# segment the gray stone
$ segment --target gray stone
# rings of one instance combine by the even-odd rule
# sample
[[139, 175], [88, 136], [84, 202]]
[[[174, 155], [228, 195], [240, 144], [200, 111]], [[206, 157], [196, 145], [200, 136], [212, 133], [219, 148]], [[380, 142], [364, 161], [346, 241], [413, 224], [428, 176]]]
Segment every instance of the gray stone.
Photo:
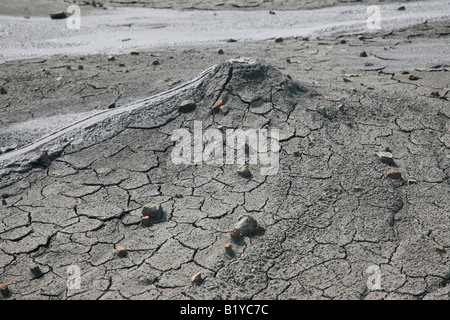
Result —
[[377, 153], [378, 156], [382, 162], [388, 164], [392, 164], [394, 162], [392, 152], [382, 151]]
[[147, 203], [142, 209], [142, 215], [144, 216], [148, 216], [151, 221], [156, 221], [160, 220], [163, 216], [164, 213], [162, 207], [160, 203]]
[[236, 223], [234, 227], [234, 231], [236, 231], [240, 232], [244, 236], [253, 234], [258, 226], [258, 225], [257, 221], [252, 217], [248, 215], [243, 215], [238, 218], [238, 222]]
[[191, 112], [191, 111], [195, 110], [196, 106], [195, 102], [191, 100], [185, 100], [183, 101], [182, 101], [178, 108], [179, 111], [183, 113]]

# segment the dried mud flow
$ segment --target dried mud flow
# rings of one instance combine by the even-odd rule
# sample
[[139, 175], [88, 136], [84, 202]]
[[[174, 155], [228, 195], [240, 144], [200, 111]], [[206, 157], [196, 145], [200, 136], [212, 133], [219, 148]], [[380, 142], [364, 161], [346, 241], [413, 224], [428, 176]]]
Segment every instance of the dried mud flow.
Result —
[[[206, 47], [147, 52], [116, 56], [113, 62], [104, 55], [16, 61], [0, 65], [5, 93], [0, 96], [3, 131], [0, 159], [0, 282], [8, 285], [9, 295], [0, 299], [335, 299], [449, 299], [450, 197], [450, 146], [449, 67], [442, 52], [430, 53], [429, 44], [448, 44], [450, 24], [444, 21], [391, 32], [312, 39], [297, 38], [249, 43], [223, 43], [221, 55], [216, 48]], [[179, 129], [193, 130], [195, 121], [201, 121], [203, 129], [278, 129], [280, 133], [279, 169], [275, 175], [260, 175], [261, 164], [248, 164], [249, 175], [236, 165], [174, 164], [171, 156], [175, 143], [170, 137]], [[377, 291], [367, 287], [370, 267], [380, 267], [381, 287]], [[68, 287], [68, 271], [75, 267], [80, 269], [81, 287]], [[210, 110], [221, 99], [228, 112]]]

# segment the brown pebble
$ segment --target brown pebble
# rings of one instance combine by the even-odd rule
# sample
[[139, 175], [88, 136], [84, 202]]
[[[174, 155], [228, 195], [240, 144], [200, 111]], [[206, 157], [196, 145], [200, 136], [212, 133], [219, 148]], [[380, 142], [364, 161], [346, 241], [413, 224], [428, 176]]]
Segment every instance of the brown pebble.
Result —
[[432, 94], [430, 95], [435, 96], [440, 96], [440, 95], [438, 91], [434, 91], [430, 93]]
[[413, 179], [408, 179], [407, 181], [407, 185], [416, 184], [417, 182], [417, 180]]
[[219, 48], [217, 50], [218, 55], [219, 54], [224, 54], [224, 53], [223, 49]]
[[417, 80], [421, 78], [416, 76], [415, 76], [411, 74], [408, 76], [409, 81], [410, 80]]
[[125, 68], [124, 73], [129, 73], [129, 71], [130, 70], [126, 69]]
[[223, 105], [223, 101], [224, 100], [221, 99], [217, 100], [215, 104], [212, 106], [211, 110], [216, 111], [219, 107]]
[[116, 60], [115, 59], [115, 57], [111, 55], [106, 58], [110, 61]]
[[394, 169], [389, 170], [386, 174], [389, 177], [393, 179], [397, 179], [401, 178], [401, 173], [398, 171]]
[[400, 73], [403, 74], [409, 74], [409, 71], [405, 70], [404, 70]]
[[199, 284], [197, 283], [201, 282], [202, 279], [201, 274], [199, 271], [198, 273], [197, 273], [191, 277], [191, 281], [194, 283]]
[[132, 55], [139, 55], [139, 51], [135, 50], [133, 50], [129, 53]]
[[126, 249], [125, 248], [121, 246], [117, 246], [116, 249], [116, 254], [120, 257], [122, 258], [127, 256], [127, 254], [128, 254]]
[[345, 120], [345, 124], [348, 126], [349, 126], [353, 123], [352, 122], [347, 120], [346, 122]]
[[125, 63], [123, 62], [119, 62], [119, 64], [118, 65], [122, 67], [126, 66], [125, 65]]
[[444, 252], [445, 250], [445, 248], [441, 245], [437, 245], [435, 249], [436, 249], [436, 251], [440, 252]]
[[288, 57], [285, 59], [287, 63], [291, 63], [291, 58]]
[[137, 144], [136, 147], [138, 149], [140, 149], [142, 146], [139, 144]]
[[226, 248], [224, 249], [230, 250], [232, 247], [231, 243], [225, 243], [224, 247]]
[[45, 76], [46, 75], [47, 76], [51, 74], [51, 72], [47, 69], [44, 69], [43, 71]]

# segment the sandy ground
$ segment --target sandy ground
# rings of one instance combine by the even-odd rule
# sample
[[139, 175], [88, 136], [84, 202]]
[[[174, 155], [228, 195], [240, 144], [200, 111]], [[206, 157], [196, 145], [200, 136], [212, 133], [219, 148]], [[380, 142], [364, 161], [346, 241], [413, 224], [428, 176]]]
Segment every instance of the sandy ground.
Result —
[[[1, 299], [297, 299], [449, 299], [450, 149], [450, 83], [448, 55], [450, 21], [439, 21], [381, 33], [330, 37], [220, 43], [224, 54], [217, 54], [218, 45], [142, 50], [137, 55], [123, 54], [110, 61], [106, 54], [11, 61], [0, 65], [0, 85], [5, 89], [0, 98], [0, 145], [7, 155], [41, 137], [95, 112], [121, 109], [131, 103], [177, 87], [211, 66], [220, 65], [197, 90], [187, 92], [197, 101], [197, 109], [192, 113], [178, 115], [169, 110], [180, 101], [168, 99], [161, 107], [165, 123], [153, 124], [154, 114], [144, 110], [127, 129], [85, 149], [58, 154], [51, 164], [45, 161], [22, 172], [14, 165], [9, 168], [20, 176], [4, 174], [1, 181], [0, 282], [7, 284], [12, 295], [1, 295]], [[254, 178], [243, 181], [233, 168], [173, 167], [168, 159], [173, 144], [169, 138], [172, 130], [191, 125], [197, 118], [213, 127], [221, 124], [229, 127], [273, 125], [282, 129], [281, 174], [264, 178], [252, 167]], [[253, 215], [262, 227], [255, 234], [235, 240], [228, 234], [240, 215]], [[142, 206], [151, 201], [162, 202], [167, 218], [144, 229], [140, 222]], [[382, 288], [373, 292], [366, 287], [369, 265], [381, 266]], [[81, 289], [69, 290], [66, 284], [68, 266], [80, 266], [83, 280]], [[235, 64], [232, 74], [228, 60], [254, 56], [266, 62], [253, 68]], [[211, 116], [210, 107], [221, 97], [232, 107], [230, 114]], [[375, 153], [390, 149], [396, 162], [386, 165]], [[385, 173], [390, 169], [401, 171], [402, 179], [392, 179]], [[271, 9], [277, 3], [257, 2], [259, 9]], [[120, 245], [128, 250], [127, 257], [118, 257], [116, 251]], [[195, 284], [190, 278], [200, 271], [203, 281]], [[38, 265], [43, 275], [29, 272]], [[107, 124], [100, 130], [115, 132]], [[442, 50], [429, 52], [432, 46], [439, 46]], [[223, 246], [231, 242], [231, 254]], [[237, 8], [227, 3], [220, 7]]]

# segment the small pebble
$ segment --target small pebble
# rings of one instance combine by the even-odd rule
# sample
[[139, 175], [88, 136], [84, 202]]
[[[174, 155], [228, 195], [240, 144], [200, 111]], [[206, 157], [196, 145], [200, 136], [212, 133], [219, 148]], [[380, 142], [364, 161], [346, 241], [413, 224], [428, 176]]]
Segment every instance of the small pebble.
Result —
[[401, 178], [401, 173], [398, 171], [394, 169], [389, 170], [386, 174], [389, 177], [393, 179], [397, 179]]
[[347, 120], [346, 122], [345, 120], [345, 124], [348, 126], [351, 126], [352, 124], [352, 122]]
[[230, 234], [230, 236], [235, 239], [237, 239], [241, 237], [241, 236], [240, 232], [236, 231], [232, 231], [228, 233]]
[[153, 60], [151, 64], [154, 66], [156, 66], [160, 64], [161, 63], [157, 60]]
[[5, 88], [1, 86], [0, 87], [0, 94], [5, 95], [3, 94], [7, 94], [7, 92]]
[[234, 231], [237, 231], [244, 236], [254, 234], [258, 226], [257, 221], [252, 217], [248, 215], [243, 215], [238, 218], [238, 222], [236, 223], [234, 227]]
[[192, 283], [199, 284], [201, 281], [202, 279], [200, 271], [199, 273], [197, 273], [191, 277], [191, 279]]
[[116, 254], [121, 258], [123, 258], [127, 256], [128, 254], [127, 250], [123, 247], [121, 246], [117, 246], [116, 249]]
[[386, 151], [382, 151], [377, 153], [378, 156], [382, 162], [388, 164], [392, 164], [394, 162], [392, 153]]
[[125, 63], [123, 62], [119, 62], [119, 64], [118, 65], [122, 67], [126, 66], [125, 65]]
[[164, 213], [162, 207], [160, 203], [147, 203], [142, 209], [142, 216], [148, 216], [152, 221], [156, 221], [161, 219]]
[[361, 51], [363, 52], [360, 52], [359, 56], [362, 57], [367, 57], [368, 56], [366, 52], [365, 51]]
[[444, 252], [445, 250], [445, 249], [442, 245], [438, 245], [437, 247], [436, 245], [436, 251], [440, 252]]
[[226, 41], [230, 43], [237, 42], [237, 40], [232, 38], [231, 38]]
[[277, 43], [279, 43], [284, 41], [282, 37], [277, 37], [273, 40]]
[[237, 170], [238, 174], [242, 176], [243, 177], [247, 178], [251, 176], [251, 174], [249, 168], [245, 165], [239, 165]]
[[83, 65], [79, 64], [78, 67], [79, 70], [84, 70], [84, 69]]
[[225, 115], [229, 113], [230, 109], [228, 106], [224, 105], [220, 107], [221, 112]]
[[223, 100], [220, 99], [216, 101], [216, 102], [211, 108], [212, 111], [217, 111], [218, 108], [223, 105]]
[[217, 48], [217, 53], [220, 54], [224, 54], [224, 53], [223, 49], [219, 48], [218, 50]]
[[44, 275], [43, 274], [43, 273], [39, 267], [40, 266], [36, 266], [32, 268], [30, 268], [30, 270], [34, 278], [39, 278]]
[[68, 208], [71, 209], [75, 209], [76, 208], [76, 204], [74, 203], [72, 203], [68, 205]]
[[421, 78], [416, 76], [415, 76], [411, 74], [408, 76], [409, 81], [410, 80], [417, 80]]
[[1, 295], [5, 298], [7, 298], [11, 296], [11, 292], [6, 284], [0, 284], [0, 291]]
[[111, 55], [107, 57], [107, 60], [112, 61], [116, 60], [115, 59], [115, 57]]
[[46, 75], [47, 76], [51, 74], [51, 72], [47, 69], [44, 69], [43, 71], [45, 76]]
[[178, 108], [179, 111], [183, 113], [191, 112], [192, 111], [196, 109], [196, 105], [194, 101], [190, 100], [185, 100], [183, 101], [182, 101]]
[[135, 50], [133, 50], [129, 53], [132, 55], [139, 55], [139, 51]]

